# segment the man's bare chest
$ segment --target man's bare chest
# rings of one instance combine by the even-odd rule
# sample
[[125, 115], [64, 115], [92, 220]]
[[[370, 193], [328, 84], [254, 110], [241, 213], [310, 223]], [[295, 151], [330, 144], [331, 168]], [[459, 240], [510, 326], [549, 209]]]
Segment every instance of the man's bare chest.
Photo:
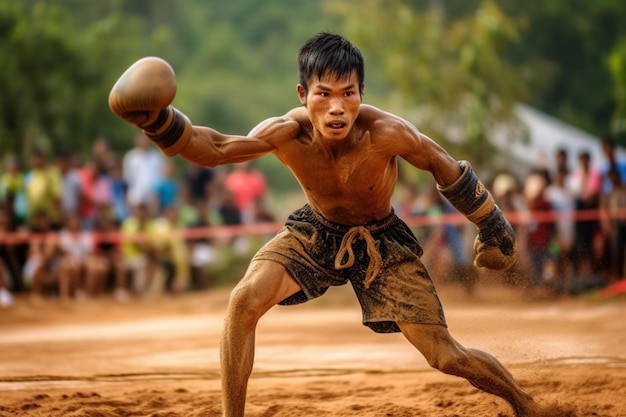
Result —
[[382, 188], [386, 189], [395, 185], [396, 175], [396, 169], [395, 160], [374, 155], [361, 154], [335, 158], [316, 157], [313, 153], [303, 155], [295, 161], [290, 161], [288, 165], [306, 192], [319, 197], [337, 198], [341, 196], [345, 198], [356, 198], [368, 196], [380, 192]]

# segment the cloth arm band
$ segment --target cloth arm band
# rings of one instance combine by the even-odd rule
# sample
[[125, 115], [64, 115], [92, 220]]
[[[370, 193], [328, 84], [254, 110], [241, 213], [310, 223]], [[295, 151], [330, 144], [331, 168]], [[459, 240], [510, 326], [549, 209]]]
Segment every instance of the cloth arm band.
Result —
[[453, 184], [445, 186], [437, 185], [437, 188], [444, 197], [461, 213], [480, 228], [481, 224], [490, 216], [497, 207], [493, 198], [473, 170], [468, 161], [458, 161], [463, 173]]
[[179, 153], [187, 143], [191, 137], [192, 131], [192, 125], [189, 119], [182, 112], [171, 106], [169, 106], [161, 110], [156, 120], [151, 125], [144, 128], [143, 130], [147, 137], [153, 141], [161, 150], [166, 156], [173, 156]]

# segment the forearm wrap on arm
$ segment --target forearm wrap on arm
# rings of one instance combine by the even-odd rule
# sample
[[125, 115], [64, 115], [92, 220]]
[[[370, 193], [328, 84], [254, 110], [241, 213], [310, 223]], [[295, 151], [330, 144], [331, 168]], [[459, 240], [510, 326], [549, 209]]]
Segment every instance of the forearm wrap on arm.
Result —
[[189, 119], [182, 112], [171, 106], [169, 106], [161, 110], [156, 120], [148, 126], [143, 127], [143, 131], [161, 150], [165, 155], [170, 156], [176, 155], [187, 143], [191, 137], [192, 129], [192, 125]]
[[474, 172], [468, 161], [459, 161], [460, 166], [463, 171], [461, 175], [453, 184], [446, 186], [437, 185], [438, 189], [445, 198], [461, 213], [480, 228], [483, 223], [491, 216], [496, 208], [494, 199]]

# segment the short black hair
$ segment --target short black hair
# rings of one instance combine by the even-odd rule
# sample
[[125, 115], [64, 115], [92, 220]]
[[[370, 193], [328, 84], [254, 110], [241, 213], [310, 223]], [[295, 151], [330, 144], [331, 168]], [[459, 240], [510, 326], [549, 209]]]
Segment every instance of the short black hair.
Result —
[[361, 53], [359, 49], [349, 41], [340, 35], [327, 32], [320, 32], [305, 42], [299, 50], [298, 55], [299, 82], [308, 92], [308, 83], [312, 76], [316, 75], [319, 79], [326, 74], [333, 74], [339, 79], [347, 77], [354, 71], [356, 71], [359, 83], [359, 90], [362, 95], [361, 89], [364, 81], [364, 61]]

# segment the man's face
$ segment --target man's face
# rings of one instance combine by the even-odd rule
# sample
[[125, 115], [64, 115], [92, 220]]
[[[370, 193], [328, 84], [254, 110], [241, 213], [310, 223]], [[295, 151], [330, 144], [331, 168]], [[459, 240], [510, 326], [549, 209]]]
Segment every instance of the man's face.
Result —
[[310, 79], [308, 92], [302, 85], [298, 84], [297, 89], [300, 102], [308, 109], [309, 117], [314, 127], [325, 140], [337, 141], [345, 139], [350, 132], [359, 112], [361, 102], [360, 87], [357, 74], [354, 70], [349, 76], [339, 79], [333, 74], [326, 74], [319, 78], [315, 76]]

